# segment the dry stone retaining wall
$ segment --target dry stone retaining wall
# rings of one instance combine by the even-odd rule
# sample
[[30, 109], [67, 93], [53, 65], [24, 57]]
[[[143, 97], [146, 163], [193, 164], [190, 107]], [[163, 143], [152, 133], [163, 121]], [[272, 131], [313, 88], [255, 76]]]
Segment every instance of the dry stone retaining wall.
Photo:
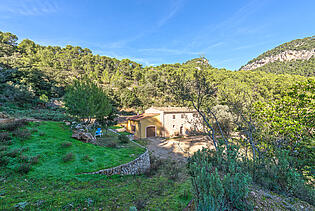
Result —
[[100, 170], [95, 172], [83, 173], [84, 174], [96, 174], [115, 175], [130, 175], [141, 174], [143, 173], [150, 168], [150, 159], [148, 150], [147, 150], [137, 158], [135, 160], [131, 161], [128, 163], [120, 165], [119, 166], [107, 169]]
[[[91, 172], [83, 173], [84, 174], [96, 174], [115, 175], [130, 175], [141, 174], [148, 170], [150, 167], [150, 158], [148, 149], [141, 145], [133, 141], [133, 136], [128, 136], [129, 140], [133, 143], [141, 147], [146, 149], [146, 151], [137, 158], [136, 159], [125, 164], [120, 165], [115, 167], [101, 170], [95, 172]], [[118, 134], [116, 130], [108, 129], [113, 132]]]

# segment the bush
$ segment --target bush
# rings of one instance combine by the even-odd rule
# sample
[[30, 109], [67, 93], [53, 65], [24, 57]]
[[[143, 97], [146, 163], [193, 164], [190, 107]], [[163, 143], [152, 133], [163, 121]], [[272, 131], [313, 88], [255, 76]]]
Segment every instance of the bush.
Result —
[[20, 151], [16, 149], [15, 149], [11, 151], [6, 154], [6, 156], [13, 158], [17, 157], [20, 153]]
[[[192, 179], [194, 197], [197, 204], [197, 210], [212, 210], [239, 209], [244, 210], [251, 209], [251, 205], [247, 203], [246, 199], [245, 199], [249, 192], [248, 186], [251, 180], [250, 176], [241, 167], [237, 160], [237, 148], [231, 148], [227, 151], [222, 150], [222, 145], [218, 147], [219, 151], [204, 149], [195, 153], [191, 158], [189, 158], [187, 166]], [[219, 170], [224, 172], [225, 176], [219, 175]]]
[[27, 174], [31, 169], [31, 164], [29, 163], [23, 163], [19, 165], [16, 170], [17, 172], [23, 175], [23, 174]]
[[0, 135], [0, 143], [8, 143], [6, 142], [10, 141], [11, 138], [8, 132], [1, 132]]
[[73, 153], [71, 152], [67, 153], [64, 157], [63, 155], [62, 161], [63, 159], [63, 162], [68, 162], [74, 160], [74, 156], [75, 157]]
[[106, 145], [106, 147], [112, 148], [116, 148], [117, 147], [117, 143], [112, 141], [109, 141]]
[[21, 162], [25, 162], [25, 163], [29, 161], [29, 158], [27, 156], [21, 155], [20, 158]]
[[30, 162], [33, 166], [33, 164], [37, 164], [39, 161], [40, 155], [35, 156], [30, 158]]
[[29, 130], [25, 129], [17, 129], [17, 130], [13, 132], [13, 136], [15, 136], [23, 140], [29, 139], [31, 136], [31, 134]]
[[123, 134], [119, 134], [118, 138], [120, 142], [120, 143], [124, 143], [125, 144], [129, 142], [129, 138], [125, 135]]
[[61, 143], [61, 147], [64, 148], [66, 148], [72, 146], [72, 142], [66, 141], [68, 142], [65, 142]]
[[7, 157], [5, 152], [0, 152], [0, 166], [6, 166], [9, 162], [9, 158]]
[[0, 152], [5, 151], [7, 150], [7, 146], [0, 146]]
[[169, 161], [171, 162], [167, 162], [165, 167], [166, 171], [165, 171], [168, 178], [169, 179], [175, 181], [179, 178], [179, 174], [181, 171], [180, 167], [179, 166], [178, 162], [174, 161]]
[[33, 129], [32, 128], [30, 132], [32, 133], [34, 133], [38, 132], [38, 130], [34, 128]]
[[19, 128], [27, 124], [28, 123], [27, 120], [23, 119], [19, 120], [12, 120], [8, 122], [4, 123], [3, 122], [0, 126], [0, 130], [10, 131], [14, 131]]
[[94, 160], [87, 155], [85, 155], [82, 159], [86, 161], [93, 162]]
[[45, 136], [45, 133], [44, 132], [40, 132], [39, 135], [40, 136]]
[[301, 174], [295, 169], [294, 164], [294, 158], [289, 155], [289, 151], [287, 150], [276, 149], [272, 156], [266, 156], [257, 164], [252, 165], [252, 169], [251, 170], [254, 181], [266, 188], [273, 191], [280, 193], [285, 192], [293, 196], [297, 197], [314, 205], [315, 203], [315, 189], [307, 185], [305, 180]]
[[150, 158], [150, 167], [144, 174], [149, 177], [150, 176], [154, 175], [163, 164], [162, 160], [156, 157], [151, 155]]

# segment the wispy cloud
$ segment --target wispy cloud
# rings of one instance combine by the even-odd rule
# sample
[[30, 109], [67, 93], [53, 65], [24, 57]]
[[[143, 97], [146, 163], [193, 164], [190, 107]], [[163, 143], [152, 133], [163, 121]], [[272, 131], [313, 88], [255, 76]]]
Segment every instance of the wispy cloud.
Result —
[[184, 1], [182, 0], [173, 0], [172, 3], [171, 9], [170, 10], [168, 14], [160, 19], [157, 24], [157, 27], [160, 27], [166, 24], [169, 20], [175, 16], [175, 15], [179, 10], [182, 6]]
[[236, 51], [246, 49], [248, 49], [261, 46], [267, 44], [271, 42], [268, 41], [264, 41], [266, 42], [254, 43], [256, 44], [242, 45], [231, 49], [231, 51]]
[[195, 55], [202, 54], [202, 52], [192, 51], [185, 49], [177, 49], [161, 48], [144, 48], [146, 49], [141, 49], [137, 50], [140, 52], [147, 53], [165, 53], [169, 54], [178, 55], [186, 54]]
[[58, 11], [58, 6], [56, 2], [57, 1], [45, 0], [21, 0], [15, 1], [5, 0], [3, 1], [5, 2], [0, 4], [0, 12], [3, 13], [7, 13], [16, 15], [27, 16], [38, 16], [50, 13], [54, 13], [54, 12]]
[[[263, 7], [269, 0], [251, 0], [246, 4], [239, 8], [233, 13], [225, 19], [220, 22], [213, 24], [206, 25], [201, 29], [199, 31], [192, 39], [189, 46], [192, 48], [199, 48], [205, 45], [211, 41], [212, 42], [219, 39], [222, 40], [226, 40], [226, 38], [235, 37], [235, 35], [241, 36], [248, 33], [255, 34], [260, 33], [265, 29], [266, 25], [245, 26], [243, 26], [247, 24], [244, 24], [248, 19], [255, 15], [257, 11]], [[213, 34], [216, 34], [216, 37], [213, 41]]]

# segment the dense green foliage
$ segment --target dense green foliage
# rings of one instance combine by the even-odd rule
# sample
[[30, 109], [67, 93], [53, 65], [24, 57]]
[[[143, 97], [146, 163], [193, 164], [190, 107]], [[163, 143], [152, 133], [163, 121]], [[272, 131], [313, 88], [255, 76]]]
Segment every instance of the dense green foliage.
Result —
[[[314, 139], [313, 134], [315, 118], [314, 99], [314, 79], [310, 78], [274, 95], [273, 100], [262, 99], [250, 93], [246, 93], [244, 89], [236, 90], [235, 95], [225, 94], [226, 106], [219, 106], [214, 103], [216, 88], [221, 86], [214, 86], [212, 81], [208, 80], [201, 70], [194, 70], [189, 80], [182, 77], [174, 77], [174, 93], [183, 104], [192, 106], [202, 118], [207, 136], [213, 143], [215, 150], [204, 150], [195, 154], [189, 161], [190, 174], [192, 178], [194, 197], [197, 203], [198, 210], [213, 210], [236, 209], [247, 210], [247, 206], [242, 207], [233, 200], [245, 202], [246, 190], [248, 186], [249, 176], [257, 183], [271, 190], [297, 197], [315, 204], [315, 190], [306, 183], [311, 182], [313, 177], [304, 177], [313, 170], [314, 150]], [[218, 172], [223, 172], [225, 176], [221, 176]], [[231, 130], [236, 132], [233, 136]]]
[[[315, 80], [310, 79], [307, 81], [296, 85], [281, 94], [281, 96], [273, 101], [264, 103], [258, 102], [255, 103], [255, 118], [260, 131], [259, 132], [260, 137], [265, 146], [281, 148], [290, 152], [290, 156], [295, 157], [295, 167], [299, 169], [301, 172], [311, 174], [311, 169], [315, 168], [314, 164], [315, 156], [314, 148], [315, 108]], [[277, 139], [277, 143], [273, 142]]]
[[[249, 191], [249, 185], [251, 181], [251, 177], [246, 171], [242, 171], [238, 161], [238, 149], [234, 149], [235, 151], [230, 150], [226, 153], [222, 144], [219, 144], [217, 152], [214, 150], [204, 149], [195, 153], [188, 161], [188, 167], [192, 180], [194, 197], [197, 203], [197, 210], [203, 211], [210, 210], [208, 211], [217, 210], [251, 210], [251, 205], [246, 201]], [[218, 172], [223, 173], [224, 176], [219, 174]]]
[[107, 119], [107, 118], [112, 111], [112, 106], [104, 90], [95, 83], [87, 78], [79, 80], [74, 80], [73, 84], [68, 87], [66, 94], [64, 98], [66, 108], [69, 113], [82, 119], [86, 119], [90, 122], [92, 118], [99, 120]]
[[[1, 36], [7, 38], [2, 43], [5, 48], [5, 55], [0, 55], [0, 62], [4, 68], [0, 70], [1, 77], [0, 94], [1, 99], [23, 103], [28, 102], [32, 103], [36, 99], [42, 99], [63, 96], [65, 87], [72, 82], [72, 80], [81, 76], [85, 75], [93, 80], [100, 86], [104, 88], [112, 101], [120, 108], [133, 108], [137, 110], [142, 110], [153, 105], [157, 106], [178, 105], [181, 103], [176, 100], [174, 95], [171, 91], [170, 82], [174, 76], [192, 77], [191, 70], [201, 69], [207, 77], [219, 90], [216, 96], [215, 102], [223, 105], [227, 95], [238, 98], [240, 92], [247, 92], [252, 98], [263, 99], [273, 99], [274, 96], [292, 85], [294, 82], [307, 80], [304, 77], [288, 75], [278, 75], [252, 71], [239, 71], [235, 72], [222, 69], [217, 69], [211, 66], [205, 58], [197, 58], [186, 62], [182, 64], [165, 64], [155, 67], [144, 67], [127, 59], [119, 60], [103, 56], [93, 55], [89, 49], [85, 49], [68, 45], [65, 47], [41, 46], [30, 40], [24, 40], [18, 44], [16, 36], [9, 33], [1, 33]], [[186, 74], [180, 75], [181, 71]]]
[[282, 62], [278, 61], [266, 64], [260, 67], [255, 69], [257, 71], [262, 71], [277, 74], [285, 74], [287, 73], [297, 75], [301, 75], [309, 77], [311, 76], [315, 76], [315, 58], [313, 57], [308, 60], [297, 60]]

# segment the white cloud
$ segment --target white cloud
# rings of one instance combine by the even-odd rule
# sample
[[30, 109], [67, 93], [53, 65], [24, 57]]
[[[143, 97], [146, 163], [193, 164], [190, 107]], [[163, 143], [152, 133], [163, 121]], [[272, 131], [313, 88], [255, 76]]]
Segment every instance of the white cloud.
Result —
[[147, 48], [145, 49], [141, 49], [137, 50], [140, 52], [149, 53], [166, 53], [175, 55], [179, 55], [186, 54], [195, 55], [202, 54], [202, 52], [198, 52], [192, 51], [185, 49], [177, 49], [161, 48]]
[[181, 8], [183, 4], [183, 0], [173, 0], [172, 3], [171, 9], [170, 10], [168, 14], [160, 19], [157, 23], [157, 27], [160, 27], [166, 24], [169, 20], [173, 18], [180, 9]]
[[51, 13], [57, 12], [59, 8], [56, 2], [57, 1], [47, 0], [26, 0], [10, 1], [8, 0], [4, 3], [0, 4], [0, 12], [3, 13], [7, 13], [16, 15], [27, 16], [38, 16], [46, 14]]

